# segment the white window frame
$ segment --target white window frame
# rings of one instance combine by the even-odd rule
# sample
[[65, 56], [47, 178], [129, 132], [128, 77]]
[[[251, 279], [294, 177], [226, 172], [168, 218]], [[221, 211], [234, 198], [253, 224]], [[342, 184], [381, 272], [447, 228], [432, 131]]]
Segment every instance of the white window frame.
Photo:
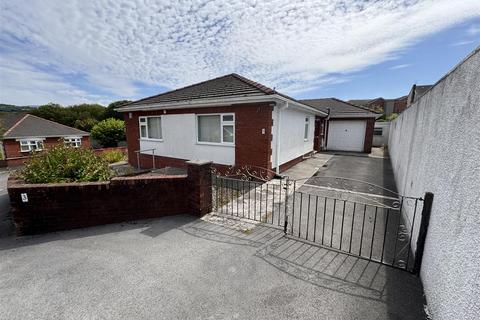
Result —
[[[196, 138], [197, 144], [209, 145], [230, 146], [235, 146], [235, 114], [233, 113], [206, 113], [204, 114], [196, 114]], [[199, 138], [199, 117], [201, 117], [202, 116], [220, 116], [220, 141], [222, 142], [212, 142], [200, 141]], [[223, 131], [223, 127], [225, 126], [233, 126], [233, 142], [224, 142]], [[227, 121], [223, 120], [224, 115], [225, 116], [232, 116], [232, 120], [231, 121]]]
[[[140, 140], [157, 141], [162, 142], [164, 141], [163, 136], [163, 121], [162, 116], [142, 116], [138, 118], [139, 124], [139, 134]], [[157, 139], [159, 138], [149, 138], [148, 135], [148, 118], [160, 118], [160, 133], [162, 137], [163, 138]], [[145, 127], [146, 137], [142, 137], [142, 126], [144, 126]], [[146, 120], [143, 123], [142, 120]]]
[[310, 124], [310, 117], [308, 116], [305, 117], [304, 130], [304, 140], [305, 142], [309, 140]]
[[63, 142], [64, 140], [64, 145], [74, 147], [76, 148], [81, 147], [82, 141], [81, 137], [77, 136], [72, 136], [70, 137], [64, 137]]
[[[42, 138], [32, 138], [28, 139], [20, 139], [18, 140], [20, 145], [20, 152], [25, 153], [35, 151], [42, 151], [44, 148], [43, 141], [46, 139]], [[32, 145], [33, 146], [35, 145], [36, 149], [32, 149]], [[24, 147], [27, 147], [28, 150], [24, 150]]]

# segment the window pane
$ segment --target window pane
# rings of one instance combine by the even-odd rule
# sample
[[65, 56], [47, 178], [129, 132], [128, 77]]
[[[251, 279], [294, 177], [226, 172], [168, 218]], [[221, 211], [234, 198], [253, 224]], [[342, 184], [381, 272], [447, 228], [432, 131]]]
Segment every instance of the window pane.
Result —
[[233, 143], [234, 141], [234, 129], [233, 125], [224, 125], [223, 128], [223, 142]]
[[198, 140], [202, 142], [212, 142], [221, 143], [220, 139], [221, 135], [220, 134], [220, 115], [213, 115], [209, 116], [198, 116]]
[[146, 126], [142, 126], [144, 125], [140, 126], [140, 132], [142, 133], [140, 133], [142, 138], [146, 138], [147, 136]]
[[161, 124], [161, 118], [159, 117], [150, 117], [152, 118], [147, 118], [148, 130], [148, 138], [157, 139], [162, 139]]
[[223, 121], [233, 121], [233, 115], [224, 115], [223, 117]]
[[304, 139], [308, 139], [309, 124], [307, 123], [305, 123]]

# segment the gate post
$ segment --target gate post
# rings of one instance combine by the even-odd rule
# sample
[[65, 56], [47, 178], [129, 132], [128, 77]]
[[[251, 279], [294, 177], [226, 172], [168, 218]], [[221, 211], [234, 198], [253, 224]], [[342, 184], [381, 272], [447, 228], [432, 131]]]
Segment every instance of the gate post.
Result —
[[288, 176], [286, 177], [285, 192], [285, 204], [284, 223], [284, 231], [285, 235], [287, 233], [288, 219], [288, 199], [289, 185], [290, 181]]
[[417, 241], [413, 271], [414, 274], [419, 275], [422, 262], [425, 244], [426, 237], [428, 229], [431, 212], [434, 195], [430, 192], [426, 192], [424, 198], [424, 202], [423, 206], [421, 222], [418, 236]]
[[212, 208], [212, 176], [211, 171], [212, 161], [192, 160], [186, 162], [187, 166], [187, 180], [189, 192], [189, 202], [191, 214], [201, 216], [211, 212]]

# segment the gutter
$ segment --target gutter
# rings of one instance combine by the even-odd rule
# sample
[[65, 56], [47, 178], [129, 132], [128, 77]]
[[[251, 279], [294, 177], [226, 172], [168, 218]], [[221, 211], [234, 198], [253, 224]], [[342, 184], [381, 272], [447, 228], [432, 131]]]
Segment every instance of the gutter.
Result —
[[141, 111], [148, 111], [163, 110], [176, 109], [197, 108], [217, 106], [230, 106], [235, 104], [261, 102], [283, 102], [288, 103], [297, 108], [308, 111], [314, 114], [327, 116], [327, 113], [321, 111], [299, 102], [277, 94], [272, 94], [270, 95], [249, 95], [237, 97], [231, 97], [208, 99], [203, 99], [189, 100], [181, 102], [175, 102], [161, 103], [147, 104], [135, 106], [126, 106], [114, 109], [118, 112]]

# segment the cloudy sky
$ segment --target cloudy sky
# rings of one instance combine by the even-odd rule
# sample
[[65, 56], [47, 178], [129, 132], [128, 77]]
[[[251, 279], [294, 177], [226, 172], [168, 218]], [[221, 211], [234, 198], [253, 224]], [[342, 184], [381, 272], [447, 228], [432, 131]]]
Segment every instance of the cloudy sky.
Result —
[[117, 0], [37, 0], [0, 0], [0, 102], [23, 105], [56, 102], [64, 104], [99, 102], [105, 104], [118, 99], [136, 99], [228, 73], [235, 72], [298, 98], [332, 96], [343, 98], [393, 97], [403, 95], [414, 82], [423, 84], [435, 81], [480, 43], [480, 0], [385, 0], [369, 1], [347, 0], [342, 1], [324, 0], [207, 1]]

